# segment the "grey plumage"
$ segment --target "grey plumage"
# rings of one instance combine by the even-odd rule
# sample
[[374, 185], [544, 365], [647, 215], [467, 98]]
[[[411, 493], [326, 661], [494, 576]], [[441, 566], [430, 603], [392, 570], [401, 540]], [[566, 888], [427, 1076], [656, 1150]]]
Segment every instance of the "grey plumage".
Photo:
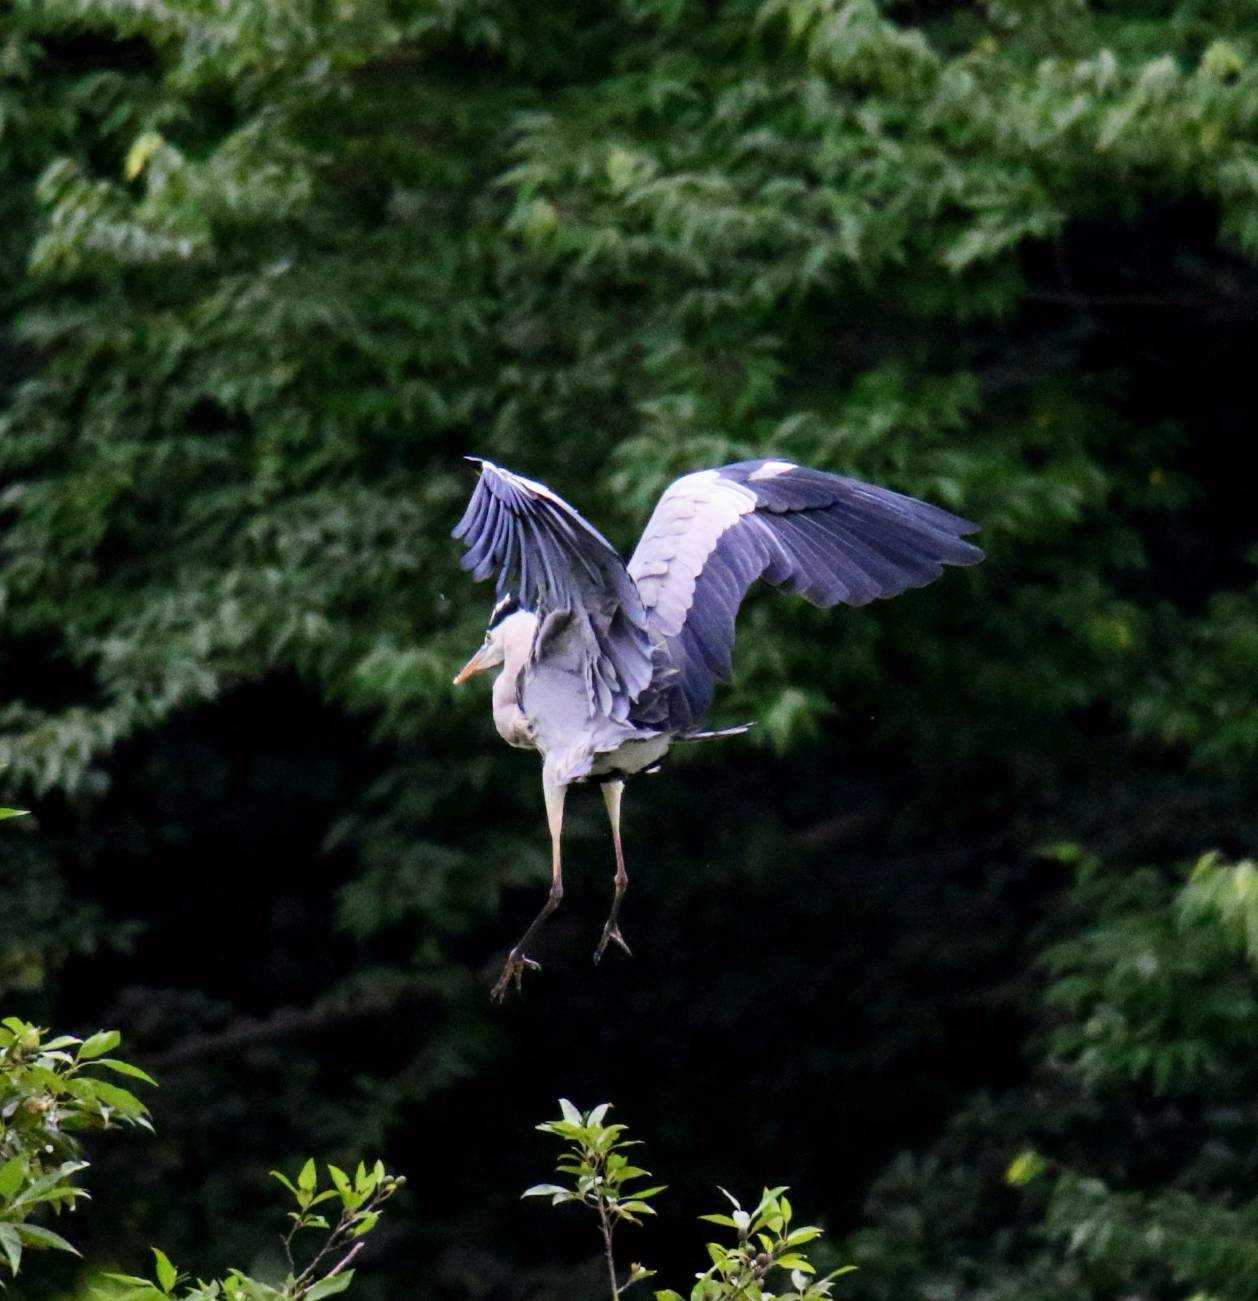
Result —
[[[934, 581], [946, 565], [973, 565], [984, 553], [963, 538], [978, 526], [937, 507], [860, 481], [781, 462], [754, 460], [691, 474], [676, 481], [662, 496], [627, 566], [600, 532], [548, 488], [485, 461], [466, 513], [453, 533], [468, 548], [461, 564], [480, 580], [496, 572], [500, 604], [545, 616], [562, 611], [571, 620], [563, 639], [568, 676], [581, 681], [589, 729], [602, 718], [637, 736], [645, 728], [680, 734], [700, 724], [710, 705], [716, 683], [730, 680], [737, 610], [752, 582], [759, 578], [799, 594], [824, 609], [840, 603], [856, 606]], [[547, 656], [535, 653], [526, 676], [542, 673]], [[621, 734], [615, 727], [596, 739], [599, 746]]]
[[[841, 603], [856, 606], [932, 582], [947, 565], [974, 565], [984, 553], [963, 538], [978, 526], [931, 504], [856, 480], [775, 460], [747, 461], [683, 476], [662, 495], [627, 566], [602, 534], [545, 486], [480, 459], [480, 475], [466, 513], [453, 533], [467, 549], [461, 564], [480, 580], [496, 573], [499, 602], [484, 651], [473, 658], [458, 680], [490, 665], [505, 664], [495, 695], [495, 721], [512, 744], [532, 744], [544, 755], [543, 777], [555, 840], [553, 896], [525, 940], [563, 893], [557, 840], [566, 785], [591, 778], [615, 785], [607, 800], [617, 844], [617, 894], [597, 955], [611, 938], [622, 944], [615, 916], [627, 880], [619, 844], [619, 787], [624, 778], [657, 762], [674, 739], [697, 737], [717, 684], [730, 677], [737, 610], [757, 578], [797, 593], [824, 609]], [[528, 965], [522, 942], [513, 950], [495, 996]]]
[[641, 598], [619, 555], [607, 540], [563, 500], [542, 485], [481, 460], [481, 474], [465, 514], [452, 533], [468, 547], [461, 564], [478, 580], [497, 572], [497, 595], [541, 616], [553, 611], [569, 611], [578, 623], [588, 652], [581, 669], [592, 708], [621, 722], [627, 719], [632, 702], [642, 694], [651, 681], [651, 647]]
[[641, 594], [651, 635], [663, 643], [665, 663], [678, 669], [679, 681], [668, 692], [667, 720], [673, 731], [696, 725], [710, 706], [715, 683], [729, 680], [737, 610], [752, 582], [759, 578], [798, 593], [824, 609], [840, 603], [859, 605], [932, 582], [947, 565], [970, 565], [984, 558], [981, 550], [962, 538], [978, 526], [927, 503], [849, 478], [774, 461], [747, 461], [682, 477], [661, 498], [627, 567]]

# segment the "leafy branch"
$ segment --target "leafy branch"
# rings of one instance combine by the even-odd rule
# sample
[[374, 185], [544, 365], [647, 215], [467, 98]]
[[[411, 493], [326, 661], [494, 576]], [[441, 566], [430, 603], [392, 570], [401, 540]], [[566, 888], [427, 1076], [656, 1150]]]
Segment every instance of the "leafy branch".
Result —
[[558, 1184], [538, 1184], [526, 1190], [522, 1197], [550, 1196], [552, 1206], [575, 1202], [591, 1207], [597, 1214], [612, 1297], [616, 1300], [634, 1284], [652, 1276], [653, 1272], [635, 1263], [623, 1283], [619, 1283], [613, 1248], [615, 1231], [621, 1223], [641, 1224], [640, 1216], [656, 1214], [649, 1202], [666, 1187], [662, 1185], [631, 1189], [629, 1185], [650, 1177], [649, 1172], [631, 1163], [624, 1152], [639, 1143], [621, 1138], [627, 1126], [603, 1123], [611, 1105], [603, 1103], [584, 1114], [566, 1099], [560, 1099], [561, 1119], [537, 1125], [538, 1130], [564, 1139], [568, 1143], [555, 1169], [571, 1178], [571, 1187]]
[[[815, 1267], [801, 1248], [820, 1237], [823, 1230], [812, 1225], [791, 1229], [792, 1210], [784, 1187], [765, 1190], [755, 1209], [747, 1212], [731, 1194], [721, 1190], [733, 1206], [731, 1213], [704, 1215], [701, 1219], [735, 1230], [736, 1245], [706, 1244], [712, 1266], [698, 1276], [688, 1301], [822, 1301], [833, 1296], [833, 1281], [855, 1267], [847, 1265], [817, 1279]], [[536, 1126], [540, 1131], [565, 1139], [566, 1146], [555, 1168], [571, 1182], [536, 1184], [525, 1191], [523, 1197], [549, 1197], [552, 1205], [575, 1203], [591, 1208], [597, 1216], [613, 1301], [634, 1284], [653, 1276], [655, 1272], [635, 1263], [623, 1283], [619, 1279], [614, 1252], [614, 1232], [622, 1222], [641, 1225], [641, 1215], [656, 1214], [649, 1201], [665, 1190], [664, 1184], [634, 1189], [628, 1185], [650, 1178], [649, 1172], [630, 1163], [624, 1151], [638, 1143], [624, 1138], [626, 1125], [604, 1123], [611, 1104], [603, 1104], [584, 1114], [566, 1099], [560, 1099], [561, 1118]], [[774, 1270], [787, 1272], [792, 1291], [780, 1293], [766, 1290], [766, 1281]], [[656, 1301], [685, 1301], [679, 1292], [668, 1289], [655, 1291]]]
[[[167, 1297], [185, 1301], [320, 1301], [348, 1290], [355, 1276], [350, 1266], [365, 1246], [365, 1238], [377, 1226], [383, 1205], [405, 1184], [405, 1178], [387, 1173], [379, 1160], [370, 1169], [360, 1162], [353, 1177], [335, 1165], [326, 1166], [332, 1186], [319, 1189], [316, 1163], [310, 1158], [293, 1181], [276, 1170], [271, 1174], [292, 1196], [298, 1208], [287, 1213], [292, 1223], [282, 1242], [289, 1273], [279, 1286], [271, 1286], [232, 1269], [222, 1280], [199, 1280], [179, 1292], [186, 1279], [162, 1252], [154, 1247], [155, 1267], [154, 1278], [111, 1273], [102, 1277], [121, 1288], [97, 1292], [106, 1301], [164, 1301]], [[313, 1230], [323, 1235], [303, 1266], [296, 1265], [298, 1234]], [[338, 1215], [333, 1219], [319, 1209], [339, 1202]]]
[[118, 1031], [100, 1031], [83, 1040], [66, 1034], [49, 1039], [47, 1030], [13, 1016], [0, 1020], [0, 1261], [12, 1277], [18, 1275], [25, 1248], [48, 1249], [77, 1253], [71, 1243], [45, 1225], [31, 1222], [31, 1216], [45, 1207], [56, 1215], [89, 1195], [73, 1179], [86, 1168], [77, 1134], [127, 1124], [152, 1130], [146, 1107], [134, 1094], [98, 1074], [102, 1071], [155, 1084], [145, 1072], [128, 1062], [109, 1056], [121, 1041]]
[[[732, 1205], [731, 1214], [717, 1213], [700, 1216], [702, 1220], [735, 1230], [736, 1245], [728, 1248], [714, 1242], [706, 1245], [713, 1263], [690, 1292], [690, 1301], [734, 1301], [740, 1299], [791, 1301], [820, 1301], [833, 1296], [832, 1281], [856, 1268], [844, 1265], [821, 1278], [814, 1278], [815, 1268], [800, 1248], [822, 1236], [823, 1230], [815, 1226], [790, 1227], [793, 1212], [784, 1186], [765, 1190], [754, 1210], [747, 1212], [727, 1190], [720, 1190]], [[766, 1291], [765, 1284], [774, 1269], [788, 1273], [792, 1290], [783, 1293]], [[680, 1294], [668, 1288], [655, 1294], [658, 1301], [684, 1301]]]

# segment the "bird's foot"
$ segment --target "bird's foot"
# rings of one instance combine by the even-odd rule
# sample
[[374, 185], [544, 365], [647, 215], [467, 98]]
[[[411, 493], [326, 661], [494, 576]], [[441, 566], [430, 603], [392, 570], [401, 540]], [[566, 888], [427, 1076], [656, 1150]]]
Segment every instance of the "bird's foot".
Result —
[[627, 956], [632, 957], [632, 951], [623, 937], [616, 922], [609, 919], [603, 930], [602, 935], [594, 953], [593, 960], [595, 964], [599, 963], [603, 956], [609, 942], [614, 941], [623, 951]]
[[491, 1001], [497, 1004], [503, 1001], [513, 981], [517, 992], [521, 992], [523, 975], [526, 970], [540, 971], [541, 967], [539, 963], [525, 955], [517, 948], [513, 948], [508, 955], [498, 979], [491, 991]]

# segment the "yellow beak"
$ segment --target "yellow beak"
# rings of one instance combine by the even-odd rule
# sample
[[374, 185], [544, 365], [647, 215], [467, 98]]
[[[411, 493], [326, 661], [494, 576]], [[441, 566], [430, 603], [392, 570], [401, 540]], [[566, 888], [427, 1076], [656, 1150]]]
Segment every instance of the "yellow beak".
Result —
[[481, 647], [463, 667], [453, 679], [453, 685], [459, 685], [481, 672], [487, 667], [484, 663], [485, 648]]

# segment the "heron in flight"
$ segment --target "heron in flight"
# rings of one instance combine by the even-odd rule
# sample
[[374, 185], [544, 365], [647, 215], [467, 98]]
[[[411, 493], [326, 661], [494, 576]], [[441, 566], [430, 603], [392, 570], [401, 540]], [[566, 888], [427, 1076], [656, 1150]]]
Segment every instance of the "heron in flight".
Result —
[[567, 502], [543, 485], [476, 457], [481, 472], [467, 510], [452, 534], [467, 547], [461, 563], [478, 581], [496, 573], [498, 599], [483, 644], [453, 680], [456, 685], [488, 669], [501, 668], [492, 690], [494, 726], [510, 745], [539, 751], [552, 850], [552, 884], [544, 906], [508, 955], [491, 997], [497, 1002], [537, 964], [526, 949], [563, 897], [561, 834], [566, 791], [575, 782], [599, 783], [610, 821], [615, 856], [614, 899], [594, 955], [597, 963], [611, 942], [630, 952], [617, 923], [628, 880], [620, 831], [621, 798], [626, 779], [658, 765], [674, 742], [730, 733], [701, 730], [717, 682], [729, 681], [736, 614], [744, 595], [757, 578], [798, 593], [822, 609], [841, 603], [856, 606], [934, 581], [946, 565], [974, 565], [984, 555], [963, 537], [978, 526], [935, 506], [884, 488], [779, 460], [753, 460], [687, 474], [664, 491], [627, 565], [609, 542]]

